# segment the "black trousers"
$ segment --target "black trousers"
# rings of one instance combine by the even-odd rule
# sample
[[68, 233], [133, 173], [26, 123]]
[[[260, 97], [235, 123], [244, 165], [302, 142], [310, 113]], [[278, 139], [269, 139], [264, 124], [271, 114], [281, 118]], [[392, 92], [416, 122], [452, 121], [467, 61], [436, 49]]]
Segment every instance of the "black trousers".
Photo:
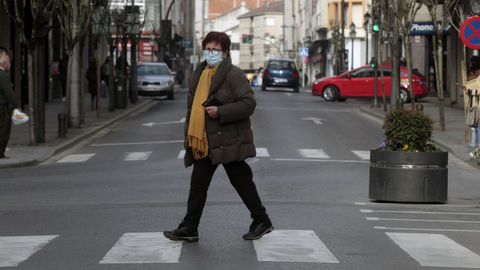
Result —
[[5, 150], [7, 146], [10, 137], [11, 127], [12, 120], [11, 119], [13, 111], [8, 105], [0, 105], [0, 157], [4, 157]]
[[[187, 213], [184, 219], [183, 224], [192, 228], [197, 228], [206, 202], [208, 189], [215, 171], [219, 165], [213, 165], [208, 157], [203, 159], [194, 161], [188, 200]], [[261, 221], [268, 218], [265, 207], [263, 206], [252, 178], [253, 176], [250, 166], [244, 161], [223, 164], [223, 165], [231, 183], [250, 212], [252, 218], [256, 221]]]

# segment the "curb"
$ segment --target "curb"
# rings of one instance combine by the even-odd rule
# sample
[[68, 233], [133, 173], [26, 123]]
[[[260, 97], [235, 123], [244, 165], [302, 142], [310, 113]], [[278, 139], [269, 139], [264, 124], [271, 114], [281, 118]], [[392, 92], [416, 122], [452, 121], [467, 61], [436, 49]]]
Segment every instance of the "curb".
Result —
[[52, 157], [70, 149], [75, 146], [104, 131], [116, 124], [149, 109], [160, 102], [159, 100], [155, 100], [151, 99], [141, 103], [136, 104], [135, 106], [116, 116], [111, 119], [107, 120], [101, 125], [88, 130], [58, 145], [50, 147], [53, 149], [48, 151], [48, 153], [38, 158], [16, 162], [12, 162], [11, 164], [0, 164], [0, 169], [5, 168], [13, 168], [20, 167], [33, 166], [45, 161]]

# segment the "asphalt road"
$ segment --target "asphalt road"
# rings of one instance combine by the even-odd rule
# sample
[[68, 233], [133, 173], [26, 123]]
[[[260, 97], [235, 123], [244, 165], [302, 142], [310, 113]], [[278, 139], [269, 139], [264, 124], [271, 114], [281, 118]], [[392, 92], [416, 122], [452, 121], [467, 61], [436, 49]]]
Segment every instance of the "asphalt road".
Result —
[[449, 203], [440, 205], [372, 203], [368, 201], [368, 150], [382, 143], [381, 123], [360, 113], [358, 108], [368, 103], [363, 100], [329, 103], [304, 91], [298, 94], [287, 91], [261, 91], [256, 89], [257, 108], [252, 118], [258, 157], [249, 160], [260, 195], [272, 219], [276, 230], [258, 241], [244, 241], [241, 237], [250, 224], [249, 214], [230, 184], [223, 169], [219, 168], [212, 182], [207, 203], [199, 229], [200, 242], [187, 244], [169, 241], [162, 237], [162, 231], [175, 228], [185, 213], [191, 168], [185, 169], [181, 157], [186, 91], [179, 92], [174, 101], [163, 101], [148, 111], [128, 120], [84, 146], [74, 149], [39, 166], [0, 170], [0, 269], [70, 270], [107, 269], [361, 269], [368, 270], [403, 269], [480, 269], [480, 224], [478, 171], [452, 159], [449, 168]]

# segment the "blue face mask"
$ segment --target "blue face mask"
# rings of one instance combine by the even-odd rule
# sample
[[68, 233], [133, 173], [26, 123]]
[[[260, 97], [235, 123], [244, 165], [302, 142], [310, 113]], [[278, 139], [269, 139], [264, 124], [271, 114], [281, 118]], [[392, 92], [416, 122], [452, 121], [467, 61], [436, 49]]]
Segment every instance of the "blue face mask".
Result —
[[[219, 64], [223, 61], [223, 52], [215, 51], [211, 51], [214, 52], [214, 53], [210, 53], [210, 51], [208, 50], [204, 50], [203, 53], [206, 61], [208, 65], [213, 66], [215, 66]], [[218, 53], [215, 55], [213, 54], [216, 53]]]

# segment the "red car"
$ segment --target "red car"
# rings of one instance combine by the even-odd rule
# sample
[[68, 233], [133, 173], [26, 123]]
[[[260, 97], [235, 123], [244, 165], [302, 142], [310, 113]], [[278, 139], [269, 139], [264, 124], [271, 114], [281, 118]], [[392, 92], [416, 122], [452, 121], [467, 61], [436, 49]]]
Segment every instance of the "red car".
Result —
[[[374, 97], [374, 69], [368, 65], [361, 67], [344, 73], [337, 76], [321, 78], [313, 82], [312, 87], [312, 95], [321, 96], [327, 101], [333, 101], [338, 100], [342, 101], [350, 97]], [[415, 98], [419, 98], [427, 95], [428, 91], [425, 85], [425, 78], [418, 71], [414, 70], [413, 79], [413, 90]], [[408, 71], [406, 67], [401, 67], [400, 71], [401, 75], [400, 92], [400, 97], [404, 103], [410, 101], [412, 97], [408, 91]], [[391, 76], [391, 68], [388, 66], [384, 66], [384, 72], [385, 88], [386, 96], [390, 96]], [[378, 69], [378, 97], [382, 96], [380, 71]]]

